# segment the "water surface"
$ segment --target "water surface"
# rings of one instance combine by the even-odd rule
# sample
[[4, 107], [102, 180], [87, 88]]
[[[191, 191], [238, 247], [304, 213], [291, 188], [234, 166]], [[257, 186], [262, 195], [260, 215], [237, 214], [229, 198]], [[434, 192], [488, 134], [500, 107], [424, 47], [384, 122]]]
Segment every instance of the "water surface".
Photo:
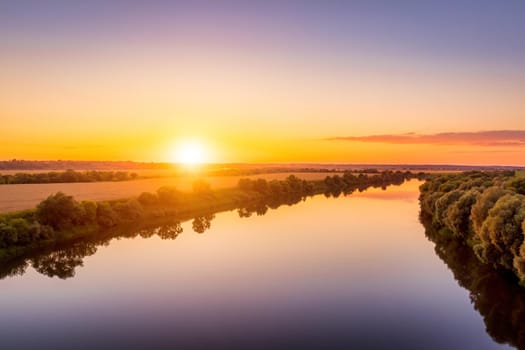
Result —
[[[425, 236], [425, 230], [418, 218], [417, 182], [413, 181], [401, 186], [371, 190], [337, 198], [314, 197], [293, 206], [282, 206], [263, 215], [240, 218], [236, 211], [215, 214], [209, 229], [200, 235], [192, 231], [192, 222], [182, 222], [183, 232], [174, 239], [160, 239], [157, 235], [147, 238], [119, 239], [90, 252], [95, 254], [77, 259], [73, 278], [50, 277], [29, 267], [24, 274], [5, 278], [0, 283], [0, 336], [3, 348], [161, 348], [338, 349], [497, 349], [509, 348], [493, 340], [481, 314], [474, 308], [468, 286], [461, 287], [452, 262], [442, 260], [435, 252], [435, 244]], [[51, 264], [43, 269], [51, 275], [62, 267]]]

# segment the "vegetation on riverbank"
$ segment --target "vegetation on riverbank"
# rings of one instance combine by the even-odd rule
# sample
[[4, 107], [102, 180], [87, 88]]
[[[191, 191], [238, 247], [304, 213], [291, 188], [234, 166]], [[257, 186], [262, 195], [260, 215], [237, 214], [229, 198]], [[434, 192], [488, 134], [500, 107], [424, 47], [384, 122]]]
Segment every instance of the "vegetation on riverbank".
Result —
[[125, 171], [98, 171], [94, 170], [86, 171], [82, 171], [67, 170], [60, 172], [30, 173], [0, 174], [0, 185], [17, 184], [35, 184], [58, 183], [103, 182], [126, 181], [133, 180], [138, 178], [138, 174]]
[[463, 240], [469, 245], [480, 260], [497, 268], [501, 268], [512, 271], [520, 280], [520, 284], [525, 284], [525, 248], [524, 241], [525, 219], [525, 177], [510, 171], [501, 172], [468, 172], [459, 174], [435, 176], [421, 186], [420, 200], [421, 214], [431, 219], [432, 224], [442, 235], [454, 237]]
[[474, 309], [479, 312], [485, 324], [487, 333], [498, 343], [511, 345], [517, 349], [525, 349], [525, 330], [523, 326], [525, 322], [525, 290], [518, 285], [512, 273], [502, 273], [493, 269], [491, 265], [480, 262], [469, 246], [451, 236], [441, 234], [432, 223], [432, 217], [424, 215], [420, 218], [425, 230], [426, 237], [435, 244], [435, 253], [447, 266], [460, 286], [467, 290]]
[[134, 198], [110, 201], [93, 202], [89, 201], [76, 201], [73, 197], [59, 192], [44, 200], [33, 210], [0, 215], [0, 260], [8, 260], [33, 249], [52, 244], [89, 236], [99, 232], [130, 224], [166, 218], [182, 220], [195, 217], [193, 228], [197, 232], [207, 229], [214, 213], [227, 210], [238, 209], [239, 216], [246, 217], [253, 214], [262, 215], [269, 209], [285, 204], [291, 205], [317, 193], [336, 197], [342, 194], [349, 194], [356, 190], [363, 190], [369, 187], [385, 187], [392, 184], [400, 184], [407, 180], [418, 176], [409, 172], [393, 172], [387, 171], [369, 176], [349, 174], [328, 176], [323, 181], [304, 181], [293, 175], [281, 181], [277, 180], [267, 181], [263, 179], [254, 180], [241, 179], [237, 187], [228, 189], [212, 190], [206, 182], [196, 181], [191, 192], [182, 192], [173, 187], [162, 187], [155, 193], [145, 192]]

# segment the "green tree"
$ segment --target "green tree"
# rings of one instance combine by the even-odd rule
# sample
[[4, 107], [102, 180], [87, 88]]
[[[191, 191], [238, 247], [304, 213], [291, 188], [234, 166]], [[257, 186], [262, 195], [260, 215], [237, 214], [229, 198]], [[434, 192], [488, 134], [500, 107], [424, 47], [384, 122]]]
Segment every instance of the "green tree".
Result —
[[16, 244], [18, 241], [18, 234], [15, 228], [7, 223], [4, 222], [0, 222], [0, 247], [7, 247]]
[[445, 218], [446, 218], [449, 207], [461, 197], [463, 193], [462, 191], [456, 189], [446, 193], [436, 200], [434, 207], [433, 223], [438, 225], [443, 226]]
[[123, 202], [116, 203], [113, 208], [118, 215], [119, 219], [126, 220], [135, 220], [139, 218], [143, 215], [143, 209], [140, 203], [135, 199], [130, 199], [130, 200]]
[[56, 230], [62, 230], [71, 227], [74, 219], [78, 216], [78, 203], [74, 200], [72, 196], [68, 196], [61, 192], [58, 192], [39, 203], [36, 210], [36, 216], [39, 223], [50, 226]]
[[112, 208], [109, 203], [105, 202], [99, 202], [97, 208], [97, 222], [100, 226], [104, 228], [108, 228], [117, 225], [119, 222], [118, 216]]
[[470, 217], [472, 205], [475, 203], [480, 193], [477, 189], [472, 189], [463, 193], [460, 198], [456, 201], [448, 208], [446, 217], [444, 219], [444, 223], [453, 233], [456, 237], [467, 238], [470, 232]]
[[504, 189], [499, 186], [494, 186], [487, 189], [479, 196], [477, 200], [473, 205], [471, 211], [471, 218], [474, 231], [479, 235], [483, 223], [487, 216], [489, 211], [494, 205], [503, 195], [507, 193]]
[[142, 205], [147, 206], [155, 205], [159, 203], [159, 199], [158, 196], [152, 193], [146, 192], [144, 192], [139, 195], [138, 200]]
[[[514, 262], [514, 268], [515, 268], [517, 272], [517, 276], [518, 276], [521, 282], [521, 284], [525, 286], [525, 240], [521, 245], [519, 253], [519, 256], [515, 257]], [[522, 224], [522, 233], [525, 234], [525, 218]]]
[[30, 243], [35, 239], [36, 239], [37, 231], [35, 226], [31, 224], [26, 220], [22, 218], [15, 218], [10, 220], [9, 225], [16, 231], [17, 237], [17, 243], [21, 245], [26, 245]]
[[497, 252], [495, 256], [489, 257], [496, 260], [487, 262], [501, 265], [508, 269], [513, 269], [514, 256], [519, 256], [519, 249], [523, 242], [523, 237], [522, 224], [525, 219], [525, 196], [517, 194], [506, 194], [498, 200], [490, 210], [488, 215], [481, 228], [480, 237], [484, 247], [493, 246]]
[[86, 225], [93, 224], [97, 222], [97, 203], [90, 201], [82, 201], [77, 207], [77, 213], [74, 219], [74, 223], [78, 225]]
[[264, 179], [256, 179], [253, 185], [254, 190], [262, 194], [267, 194], [268, 190], [268, 182]]
[[160, 188], [157, 190], [157, 195], [161, 203], [169, 205], [173, 205], [178, 203], [180, 199], [181, 194], [180, 193], [175, 187], [169, 186], [165, 186]]
[[508, 187], [514, 191], [520, 194], [525, 195], [525, 177], [517, 177], [519, 178], [515, 178], [508, 182]]

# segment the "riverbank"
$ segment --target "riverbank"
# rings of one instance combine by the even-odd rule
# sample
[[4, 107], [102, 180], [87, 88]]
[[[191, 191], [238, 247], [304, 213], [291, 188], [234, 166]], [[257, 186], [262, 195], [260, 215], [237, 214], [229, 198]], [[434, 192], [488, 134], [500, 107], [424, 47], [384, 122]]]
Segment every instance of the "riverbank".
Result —
[[191, 192], [182, 192], [172, 187], [162, 187], [155, 193], [144, 192], [137, 197], [111, 201], [92, 202], [88, 201], [77, 202], [73, 197], [58, 193], [49, 197], [38, 205], [36, 209], [0, 215], [0, 261], [8, 261], [29, 252], [59, 243], [71, 241], [85, 237], [120, 226], [163, 218], [175, 219], [196, 217], [204, 213], [212, 214], [221, 211], [239, 209], [242, 215], [260, 214], [269, 208], [275, 208], [284, 204], [293, 204], [310, 196], [323, 193], [328, 196], [338, 196], [342, 194], [349, 194], [357, 190], [362, 191], [369, 187], [384, 187], [394, 184], [400, 184], [407, 180], [418, 176], [409, 172], [387, 172], [369, 176], [363, 174], [357, 176], [350, 174], [327, 176], [324, 180], [310, 181], [300, 179], [292, 175], [284, 180], [267, 181], [263, 179], [252, 180], [246, 179], [240, 180], [237, 187], [216, 190], [212, 190], [206, 182], [196, 181]]
[[139, 177], [135, 180], [116, 182], [66, 183], [34, 184], [14, 184], [6, 186], [0, 186], [0, 213], [5, 213], [36, 208], [39, 203], [53, 193], [63, 192], [73, 196], [76, 200], [103, 201], [118, 200], [124, 198], [130, 198], [144, 192], [154, 192], [161, 187], [174, 186], [181, 191], [190, 192], [194, 181], [201, 179], [209, 183], [211, 187], [215, 190], [235, 187], [240, 179], [245, 178], [255, 179], [262, 178], [268, 181], [275, 180], [283, 180], [292, 174], [308, 181], [313, 180], [323, 181], [325, 177], [334, 175], [334, 173], [277, 173], [246, 176], [242, 175], [228, 176], [206, 176], [195, 174], [187, 174], [183, 176], [175, 176], [171, 173], [162, 175], [154, 173], [145, 173], [138, 171]]
[[421, 214], [428, 217], [434, 227], [441, 235], [455, 238], [462, 241], [471, 248], [479, 260], [496, 268], [512, 271], [524, 286], [525, 282], [525, 247], [524, 242], [525, 220], [525, 178], [523, 174], [510, 171], [501, 172], [470, 172], [459, 174], [434, 176], [421, 186], [420, 202]]

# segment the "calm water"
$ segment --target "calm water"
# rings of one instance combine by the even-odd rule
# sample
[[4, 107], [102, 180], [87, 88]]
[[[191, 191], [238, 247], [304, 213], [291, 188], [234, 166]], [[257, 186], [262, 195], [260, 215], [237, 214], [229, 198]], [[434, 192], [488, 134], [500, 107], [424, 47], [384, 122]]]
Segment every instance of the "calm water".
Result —
[[[170, 348], [323, 349], [496, 349], [509, 348], [494, 342], [483, 318], [471, 298], [472, 293], [479, 295], [479, 291], [468, 291], [458, 272], [448, 268], [465, 265], [460, 261], [444, 261], [435, 253], [435, 244], [425, 236], [425, 230], [418, 219], [417, 181], [382, 191], [376, 189], [336, 199], [317, 196], [293, 206], [283, 206], [264, 215], [241, 218], [236, 211], [217, 214], [204, 234], [193, 233], [191, 222], [182, 223], [183, 233], [173, 240], [162, 240], [156, 235], [149, 238], [115, 239], [83, 259], [83, 266], [76, 267], [74, 277], [63, 279], [47, 277], [29, 266], [25, 274], [4, 278], [0, 283], [0, 340], [2, 349], [31, 348], [75, 349], [82, 348]], [[60, 265], [47, 263], [46, 271], [60, 270]]]

